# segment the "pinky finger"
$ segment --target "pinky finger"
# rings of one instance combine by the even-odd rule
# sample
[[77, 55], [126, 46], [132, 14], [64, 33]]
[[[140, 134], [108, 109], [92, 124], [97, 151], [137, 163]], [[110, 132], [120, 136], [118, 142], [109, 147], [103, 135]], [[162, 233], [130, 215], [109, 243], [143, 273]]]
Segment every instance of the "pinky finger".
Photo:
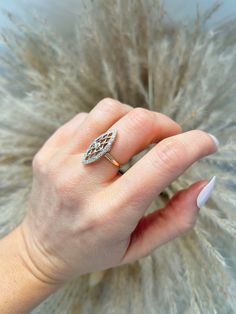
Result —
[[193, 228], [195, 224], [200, 207], [202, 207], [211, 195], [215, 184], [215, 176], [209, 182], [205, 180], [194, 183], [188, 189], [182, 190], [176, 193], [167, 204], [165, 207], [153, 212], [148, 215], [142, 217], [135, 229], [131, 235], [129, 245], [121, 261], [120, 265], [132, 262], [140, 258], [148, 255], [156, 248]]

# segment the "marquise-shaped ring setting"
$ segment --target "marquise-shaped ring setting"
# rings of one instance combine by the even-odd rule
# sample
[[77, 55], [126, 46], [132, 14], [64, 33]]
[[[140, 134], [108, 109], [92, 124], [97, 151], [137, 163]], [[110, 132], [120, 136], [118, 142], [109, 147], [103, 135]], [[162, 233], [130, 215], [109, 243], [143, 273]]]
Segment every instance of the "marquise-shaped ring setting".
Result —
[[89, 164], [94, 162], [99, 159], [107, 153], [111, 148], [113, 144], [117, 134], [117, 130], [115, 129], [111, 129], [98, 137], [92, 142], [84, 155], [82, 161], [83, 164]]

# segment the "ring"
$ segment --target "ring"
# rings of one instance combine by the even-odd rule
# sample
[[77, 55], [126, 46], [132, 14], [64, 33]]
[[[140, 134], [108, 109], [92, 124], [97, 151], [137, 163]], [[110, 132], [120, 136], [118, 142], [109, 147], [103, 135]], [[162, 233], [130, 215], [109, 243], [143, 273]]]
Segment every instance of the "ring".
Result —
[[[92, 142], [83, 156], [83, 158], [81, 162], [84, 164], [89, 164], [94, 162], [99, 159], [103, 156], [107, 158], [112, 164], [119, 168], [121, 166], [119, 162], [109, 153], [117, 135], [117, 131], [116, 129], [112, 129], [102, 134], [98, 137]], [[123, 174], [124, 172], [119, 169], [119, 173]]]

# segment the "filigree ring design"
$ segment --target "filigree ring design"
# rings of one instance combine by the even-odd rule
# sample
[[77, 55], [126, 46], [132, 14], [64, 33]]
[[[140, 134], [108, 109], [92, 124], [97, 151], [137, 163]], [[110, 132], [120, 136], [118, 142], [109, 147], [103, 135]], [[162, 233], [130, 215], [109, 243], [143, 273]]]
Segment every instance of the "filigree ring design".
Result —
[[[112, 163], [119, 168], [120, 167], [120, 163], [115, 160], [112, 155], [108, 153], [110, 151], [115, 139], [117, 134], [117, 130], [115, 129], [111, 129], [97, 137], [90, 145], [84, 155], [82, 161], [83, 164], [89, 164], [94, 162], [99, 159], [103, 156], [105, 157]], [[118, 171], [122, 173], [124, 172]]]

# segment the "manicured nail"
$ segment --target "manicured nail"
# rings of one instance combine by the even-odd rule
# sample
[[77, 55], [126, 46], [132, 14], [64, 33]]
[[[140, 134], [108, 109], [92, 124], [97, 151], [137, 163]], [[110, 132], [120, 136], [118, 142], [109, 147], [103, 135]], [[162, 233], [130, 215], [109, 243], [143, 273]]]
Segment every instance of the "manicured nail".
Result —
[[213, 140], [218, 150], [220, 144], [218, 139], [213, 135], [209, 133], [208, 132], [209, 135]]
[[213, 191], [215, 184], [216, 178], [214, 175], [212, 178], [204, 188], [202, 189], [197, 198], [197, 204], [198, 208], [200, 208], [204, 206], [207, 201], [210, 197]]

